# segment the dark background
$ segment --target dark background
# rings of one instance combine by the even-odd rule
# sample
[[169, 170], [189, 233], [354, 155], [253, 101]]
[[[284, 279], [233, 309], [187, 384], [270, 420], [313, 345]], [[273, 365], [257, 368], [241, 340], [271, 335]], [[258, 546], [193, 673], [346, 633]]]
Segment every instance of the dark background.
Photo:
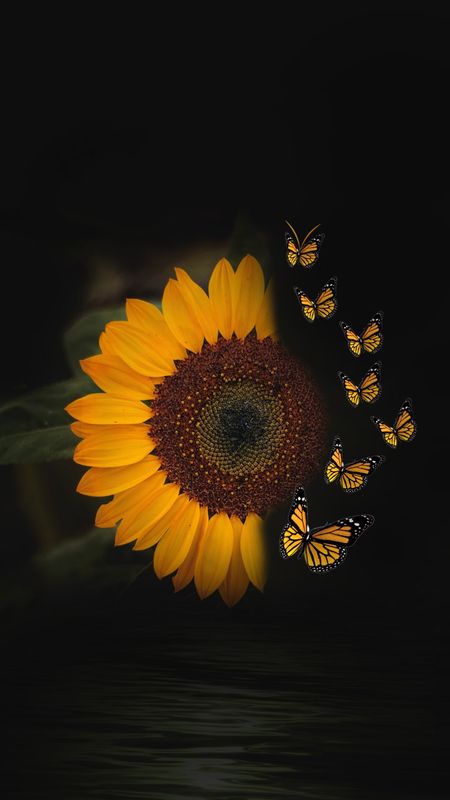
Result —
[[[126, 673], [149, 657], [144, 643], [151, 639], [151, 658], [185, 685], [194, 677], [208, 687], [209, 673], [198, 665], [212, 663], [220, 684], [231, 685], [246, 663], [264, 693], [285, 682], [309, 686], [315, 699], [330, 698], [330, 715], [316, 731], [314, 763], [302, 795], [298, 752], [290, 769], [300, 784], [270, 772], [268, 796], [344, 796], [438, 797], [446, 714], [438, 688], [447, 652], [447, 535], [444, 529], [446, 406], [443, 382], [447, 284], [448, 144], [448, 23], [440, 13], [404, 18], [348, 11], [334, 17], [317, 8], [295, 23], [278, 11], [248, 25], [237, 18], [229, 32], [215, 20], [206, 20], [208, 34], [192, 38], [167, 24], [123, 26], [121, 32], [61, 22], [61, 35], [51, 42], [25, 33], [4, 56], [0, 239], [3, 265], [2, 376], [6, 395], [70, 377], [60, 338], [65, 328], [88, 309], [120, 303], [125, 296], [158, 294], [175, 262], [206, 272], [227, 248], [239, 218], [265, 234], [277, 287], [278, 308], [284, 340], [311, 368], [323, 390], [330, 413], [330, 440], [340, 433], [347, 457], [385, 451], [387, 461], [360, 495], [346, 497], [315, 480], [308, 492], [313, 523], [350, 511], [374, 513], [377, 521], [335, 575], [313, 576], [298, 562], [283, 564], [277, 557], [277, 538], [287, 510], [275, 513], [268, 525], [272, 570], [264, 598], [252, 591], [231, 613], [215, 597], [201, 604], [192, 590], [174, 597], [170, 585], [144, 573], [122, 594], [93, 586], [67, 586], [39, 597], [32, 609], [6, 611], [8, 686], [13, 762], [19, 762], [23, 796], [37, 797], [53, 788], [67, 792], [72, 779], [51, 755], [58, 725], [71, 732], [69, 696], [88, 696], [77, 730], [94, 725], [99, 706], [92, 675], [108, 673], [124, 661]], [[62, 539], [83, 536], [98, 504], [73, 494], [81, 470], [71, 463], [40, 466], [31, 483], [40, 496], [37, 512], [23, 468], [2, 468], [3, 571], [8, 582], [26, 582], [30, 560]], [[388, 453], [368, 418], [373, 409], [354, 410], [346, 405], [335, 373], [340, 368], [359, 380], [371, 361], [351, 359], [335, 321], [307, 327], [301, 318], [290, 286], [295, 282], [314, 295], [331, 275], [338, 275], [339, 316], [360, 330], [375, 311], [384, 310], [383, 395], [374, 412], [391, 421], [405, 397], [412, 396], [419, 430], [416, 442]], [[321, 221], [327, 236], [317, 269], [293, 274], [284, 262], [284, 218], [301, 232]], [[85, 753], [76, 760], [87, 782], [79, 796], [117, 796], [104, 785]], [[330, 733], [334, 699], [343, 696], [356, 715], [342, 734]], [[261, 796], [242, 783], [237, 793], [199, 781], [190, 797]], [[142, 789], [163, 798], [171, 765]], [[258, 770], [271, 748], [269, 736], [244, 762]], [[412, 743], [386, 745], [387, 729], [401, 737], [415, 726], [422, 731]], [[164, 689], [155, 684], [151, 701], [164, 717]], [[286, 748], [298, 746], [304, 723], [296, 721]], [[385, 710], [378, 722], [370, 717], [368, 695]], [[377, 750], [376, 768], [384, 777], [375, 788], [369, 783]], [[362, 737], [367, 746], [354, 762], [348, 755]], [[243, 694], [239, 713], [255, 725]], [[211, 703], [212, 690], [199, 698], [200, 708]], [[174, 731], [167, 734], [167, 748], [178, 738]], [[114, 714], [101, 731], [114, 730]], [[30, 757], [39, 738], [39, 757]]]

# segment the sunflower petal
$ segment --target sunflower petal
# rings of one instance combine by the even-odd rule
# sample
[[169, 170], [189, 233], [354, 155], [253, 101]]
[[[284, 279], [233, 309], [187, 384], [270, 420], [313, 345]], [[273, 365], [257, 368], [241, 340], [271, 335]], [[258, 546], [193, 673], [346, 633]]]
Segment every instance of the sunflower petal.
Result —
[[101, 497], [116, 494], [134, 486], [154, 474], [161, 466], [159, 459], [155, 456], [149, 455], [141, 461], [134, 464], [122, 467], [96, 468], [89, 469], [82, 477], [77, 487], [77, 491], [82, 494], [95, 497]]
[[262, 592], [266, 581], [267, 574], [266, 557], [266, 551], [263, 533], [263, 520], [256, 514], [250, 513], [246, 518], [241, 535], [241, 553], [244, 565], [251, 582]]
[[74, 401], [65, 407], [66, 412], [80, 421], [97, 425], [108, 424], [131, 424], [144, 422], [152, 416], [151, 408], [140, 401], [118, 397], [110, 394], [98, 393], [92, 393]]
[[149, 496], [147, 505], [136, 515], [133, 511], [125, 515], [116, 532], [116, 545], [125, 544], [136, 539], [146, 532], [162, 518], [169, 510], [173, 505], [179, 493], [179, 486], [173, 483], [169, 483], [159, 487]]
[[269, 336], [275, 337], [277, 326], [275, 315], [274, 288], [273, 278], [271, 278], [265, 291], [263, 300], [256, 319], [256, 330], [257, 338], [261, 340]]
[[148, 499], [156, 489], [163, 484], [166, 477], [166, 473], [160, 471], [133, 487], [117, 494], [112, 500], [107, 503], [103, 504], [98, 508], [95, 521], [97, 527], [107, 528], [114, 527], [121, 518], [126, 514], [138, 513], [148, 503]]
[[175, 591], [177, 592], [184, 588], [190, 583], [194, 576], [195, 565], [200, 545], [207, 528], [209, 519], [208, 514], [208, 508], [203, 505], [200, 509], [200, 516], [196, 531], [188, 553], [186, 557], [179, 567], [172, 579]]
[[177, 281], [170, 278], [164, 290], [162, 301], [162, 306], [165, 319], [169, 327], [178, 340], [184, 347], [194, 352], [199, 352], [202, 348], [204, 337], [201, 327], [190, 305], [186, 301], [181, 290], [180, 286]]
[[185, 493], [177, 497], [173, 505], [159, 521], [151, 526], [150, 529], [140, 534], [133, 546], [133, 550], [142, 550], [147, 549], [155, 545], [168, 530], [178, 519], [184, 512], [189, 502], [189, 498]]
[[218, 333], [218, 326], [212, 311], [209, 297], [203, 289], [195, 282], [190, 277], [186, 271], [180, 268], [175, 268], [179, 288], [185, 302], [197, 320], [206, 340], [211, 344], [217, 343]]
[[223, 581], [228, 570], [233, 548], [233, 531], [228, 514], [222, 512], [213, 516], [209, 521], [208, 526], [200, 547], [195, 567], [194, 578], [198, 594], [203, 599], [213, 593]]
[[241, 260], [236, 271], [233, 292], [234, 322], [234, 330], [238, 338], [243, 338], [252, 330], [255, 325], [258, 313], [262, 303], [264, 295], [264, 275], [261, 267], [257, 261], [252, 256], [248, 255]]
[[93, 467], [117, 467], [135, 463], [140, 461], [154, 449], [155, 445], [148, 435], [149, 427], [143, 424], [137, 425], [116, 425], [111, 432], [111, 426], [104, 426], [108, 429], [86, 437], [76, 446], [73, 457], [75, 462], [82, 465]]
[[115, 354], [122, 358], [133, 370], [148, 377], [155, 376], [163, 376], [171, 374], [175, 371], [175, 365], [169, 356], [163, 339], [154, 335], [150, 335], [124, 321], [107, 323], [106, 330], [106, 335]]
[[243, 563], [240, 548], [241, 536], [243, 524], [238, 517], [232, 516], [230, 519], [233, 530], [233, 550], [228, 571], [224, 580], [219, 589], [220, 594], [225, 603], [230, 607], [236, 604], [246, 592], [249, 583], [249, 579]]
[[225, 339], [230, 339], [233, 332], [233, 299], [235, 275], [230, 263], [227, 259], [223, 258], [217, 264], [214, 269], [209, 282], [209, 291], [210, 303], [214, 318], [217, 322], [219, 330], [222, 335]]
[[78, 422], [71, 423], [70, 427], [75, 436], [82, 438], [86, 438], [86, 437], [99, 432], [101, 429], [102, 433], [106, 427], [115, 428], [117, 426], [102, 426], [102, 429], [99, 425], [94, 425], [77, 421]]
[[81, 368], [103, 391], [112, 393], [130, 399], [143, 400], [152, 399], [155, 393], [154, 383], [144, 376], [135, 372], [118, 356], [100, 354], [80, 361]]
[[196, 500], [191, 499], [185, 511], [175, 524], [173, 524], [160, 540], [157, 546], [154, 554], [153, 563], [154, 570], [158, 578], [164, 577], [175, 571], [180, 565], [186, 557], [188, 553], [196, 532], [200, 516], [200, 507]]
[[99, 340], [99, 345], [101, 352], [101, 354], [106, 355], [116, 355], [114, 348], [111, 343], [106, 334], [104, 330], [100, 335]]
[[137, 299], [126, 299], [126, 307], [127, 319], [133, 326], [148, 334], [164, 339], [167, 352], [173, 360], [182, 360], [186, 358], [186, 351], [171, 331], [161, 311], [153, 304]]

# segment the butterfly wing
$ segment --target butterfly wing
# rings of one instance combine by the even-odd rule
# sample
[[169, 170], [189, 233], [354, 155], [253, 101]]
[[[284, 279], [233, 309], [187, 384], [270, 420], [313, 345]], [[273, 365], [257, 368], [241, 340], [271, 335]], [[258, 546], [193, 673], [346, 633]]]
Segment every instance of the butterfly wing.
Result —
[[287, 262], [291, 267], [295, 267], [298, 262], [300, 254], [300, 250], [298, 244], [294, 239], [289, 233], [285, 233], [286, 249], [286, 256]]
[[340, 371], [338, 375], [344, 388], [347, 400], [353, 407], [357, 407], [360, 402], [360, 398], [359, 389], [357, 385], [346, 375]]
[[383, 340], [382, 330], [381, 329], [383, 314], [379, 312], [371, 318], [361, 334], [362, 346], [365, 352], [371, 353], [375, 353], [381, 348]]
[[325, 237], [324, 233], [312, 235], [320, 225], [317, 225], [306, 235], [300, 247], [300, 264], [306, 268], [311, 268], [318, 260], [319, 256], [319, 252]]
[[384, 457], [380, 455], [377, 455], [363, 458], [345, 465], [340, 476], [340, 485], [344, 492], [354, 492], [363, 488], [366, 484], [369, 476], [379, 465], [385, 461]]
[[307, 511], [307, 499], [303, 488], [299, 487], [296, 491], [292, 505], [289, 514], [289, 520], [282, 532], [280, 538], [280, 553], [283, 558], [288, 558], [298, 553], [301, 555], [308, 530]]
[[398, 439], [397, 434], [394, 428], [384, 422], [379, 418], [372, 416], [371, 420], [376, 426], [379, 430], [386, 444], [393, 448], [396, 448], [398, 444]]
[[325, 470], [325, 481], [327, 484], [331, 484], [339, 478], [343, 465], [343, 451], [341, 441], [337, 436], [334, 440], [329, 461], [326, 465]]
[[359, 357], [362, 352], [362, 344], [361, 339], [353, 330], [350, 326], [343, 322], [340, 322], [340, 326], [345, 336], [347, 343], [348, 347], [350, 351], [354, 357]]
[[412, 401], [408, 398], [401, 407], [395, 422], [394, 427], [396, 433], [399, 439], [406, 442], [411, 440], [415, 437], [417, 428], [416, 424], [412, 417]]
[[351, 517], [346, 517], [334, 522], [318, 528], [313, 532], [310, 539], [304, 549], [304, 555], [308, 568], [313, 572], [329, 572], [341, 564], [347, 555], [347, 549], [355, 543], [364, 531], [374, 523], [374, 518], [370, 515], [358, 515]]
[[306, 294], [302, 290], [295, 286], [294, 287], [294, 291], [302, 309], [303, 314], [305, 318], [310, 322], [314, 321], [316, 317], [316, 304], [308, 298]]
[[381, 362], [376, 362], [367, 372], [360, 384], [359, 387], [360, 396], [363, 401], [369, 404], [374, 402], [381, 396], [381, 385], [380, 381], [381, 371]]
[[317, 314], [324, 319], [328, 319], [333, 316], [337, 308], [336, 288], [337, 278], [333, 277], [327, 282], [318, 296], [315, 303], [317, 310]]

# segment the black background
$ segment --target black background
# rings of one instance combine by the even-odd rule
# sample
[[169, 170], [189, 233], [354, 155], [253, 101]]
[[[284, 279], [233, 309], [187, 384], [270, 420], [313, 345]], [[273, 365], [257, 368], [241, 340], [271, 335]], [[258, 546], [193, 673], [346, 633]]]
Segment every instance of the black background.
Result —
[[[285, 509], [270, 521], [272, 573], [264, 598], [251, 594], [230, 614], [213, 599], [200, 605], [193, 594], [172, 597], [170, 586], [138, 581], [121, 606], [120, 613], [149, 613], [158, 605], [158, 619], [152, 624], [170, 630], [181, 604], [192, 625], [235, 624], [249, 626], [285, 620], [287, 637], [299, 626], [318, 619], [323, 631], [334, 625], [327, 609], [337, 603], [355, 637], [371, 619], [393, 622], [427, 638], [430, 662], [440, 659], [446, 645], [448, 535], [445, 528], [447, 410], [444, 389], [448, 244], [448, 24], [440, 13], [395, 18], [382, 12], [327, 15], [319, 8], [296, 23], [278, 11], [252, 22], [201, 19], [207, 33], [193, 37], [161, 21], [144, 30], [137, 24], [117, 30], [65, 23], [55, 41], [22, 34], [3, 62], [2, 176], [0, 193], [3, 297], [2, 370], [6, 392], [14, 393], [70, 376], [61, 345], [62, 331], [87, 308], [103, 303], [87, 296], [91, 255], [119, 258], [122, 268], [120, 289], [104, 299], [120, 303], [124, 295], [155, 288], [142, 265], [156, 265], [161, 252], [167, 264], [175, 252], [179, 262], [196, 248], [227, 241], [239, 211], [268, 235], [282, 332], [288, 345], [309, 364], [324, 392], [331, 417], [330, 436], [341, 434], [347, 457], [383, 451], [388, 458], [363, 493], [347, 498], [316, 481], [309, 489], [312, 522], [349, 511], [374, 513], [376, 524], [335, 574], [323, 577], [306, 574], [303, 564], [279, 562], [276, 539]], [[351, 359], [336, 322], [308, 326], [300, 317], [291, 286], [295, 282], [314, 295], [331, 275], [338, 275], [339, 317], [360, 330], [374, 312], [384, 310], [383, 395], [375, 411], [389, 422], [407, 396], [412, 396], [419, 430], [415, 443], [387, 453], [365, 409], [355, 411], [346, 405], [335, 373], [339, 368], [359, 379], [371, 361]], [[19, 570], [37, 550], [24, 507], [18, 507], [15, 470], [3, 468], [4, 570]], [[284, 262], [284, 218], [304, 232], [320, 220], [327, 235], [318, 268], [294, 275]], [[14, 659], [29, 651], [29, 621], [19, 619], [13, 630]], [[46, 609], [36, 636], [52, 640], [53, 610]], [[50, 494], [58, 490], [57, 469], [47, 468], [43, 479]], [[86, 615], [70, 631], [85, 646]], [[79, 470], [70, 464], [64, 480], [77, 481]], [[64, 526], [64, 509], [58, 508], [58, 522]]]

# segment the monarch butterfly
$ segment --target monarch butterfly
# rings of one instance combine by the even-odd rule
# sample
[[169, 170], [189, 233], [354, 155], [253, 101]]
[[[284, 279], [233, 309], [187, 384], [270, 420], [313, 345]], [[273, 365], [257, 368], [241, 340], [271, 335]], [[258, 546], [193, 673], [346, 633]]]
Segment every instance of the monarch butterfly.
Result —
[[294, 239], [289, 232], [285, 232], [286, 250], [286, 258], [289, 266], [294, 267], [300, 262], [301, 266], [307, 268], [311, 268], [317, 261], [319, 257], [319, 251], [325, 237], [323, 233], [311, 236], [321, 225], [316, 225], [304, 238], [301, 244], [294, 229], [286, 219], [286, 223], [294, 235]]
[[331, 318], [334, 314], [337, 308], [336, 288], [337, 278], [333, 277], [325, 284], [315, 301], [310, 300], [302, 290], [295, 286], [293, 288], [302, 309], [303, 315], [309, 322], [313, 322], [317, 315], [325, 319]]
[[337, 372], [344, 388], [347, 400], [353, 407], [357, 407], [361, 400], [369, 404], [374, 402], [380, 397], [382, 389], [380, 382], [381, 368], [381, 362], [377, 361], [367, 372], [360, 383], [358, 386], [346, 375], [342, 371]]
[[383, 337], [381, 327], [383, 316], [383, 312], [377, 312], [369, 321], [365, 327], [361, 335], [357, 335], [349, 325], [341, 321], [340, 325], [345, 335], [348, 347], [353, 356], [358, 357], [364, 352], [371, 353], [377, 352], [382, 346]]
[[353, 545], [364, 531], [374, 523], [374, 518], [370, 515], [360, 515], [345, 517], [311, 530], [308, 523], [307, 499], [303, 487], [299, 487], [296, 491], [289, 516], [289, 521], [281, 533], [280, 542], [280, 554], [284, 559], [293, 556], [297, 553], [299, 558], [303, 555], [309, 569], [314, 573], [329, 572], [343, 562], [347, 553], [347, 548]]
[[343, 460], [343, 450], [340, 438], [336, 437], [333, 443], [330, 459], [325, 468], [325, 483], [330, 484], [339, 480], [340, 487], [347, 492], [354, 492], [363, 488], [366, 484], [369, 476], [379, 465], [385, 461], [384, 456], [376, 455], [367, 457], [345, 464]]
[[397, 417], [393, 426], [388, 425], [383, 422], [379, 418], [371, 417], [372, 422], [376, 425], [381, 433], [386, 444], [393, 448], [396, 448], [399, 440], [406, 442], [411, 441], [416, 436], [417, 426], [415, 421], [412, 417], [412, 401], [409, 397], [402, 405], [398, 413]]

